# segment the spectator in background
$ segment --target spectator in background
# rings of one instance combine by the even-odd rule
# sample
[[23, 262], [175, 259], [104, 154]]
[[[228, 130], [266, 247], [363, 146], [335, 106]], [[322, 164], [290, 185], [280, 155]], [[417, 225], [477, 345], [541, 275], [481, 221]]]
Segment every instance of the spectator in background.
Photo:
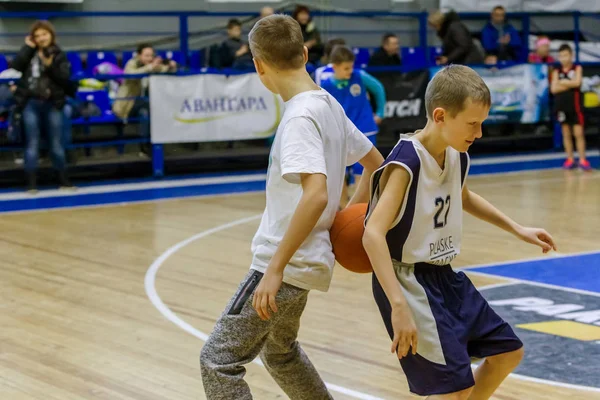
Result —
[[546, 36], [539, 36], [536, 41], [535, 45], [536, 47], [535, 52], [530, 53], [528, 58], [528, 62], [531, 63], [556, 64], [556, 60], [550, 55], [550, 39]]
[[17, 82], [14, 98], [16, 105], [15, 113], [19, 116], [22, 111], [22, 121], [26, 140], [25, 163], [28, 191], [33, 192], [37, 191], [37, 170], [39, 155], [39, 146], [42, 130], [46, 131], [54, 168], [57, 170], [60, 186], [64, 188], [73, 188], [68, 178], [64, 145], [64, 112], [67, 96], [76, 96], [77, 84], [70, 80], [71, 70], [70, 64], [65, 53], [56, 45], [56, 35], [53, 25], [47, 21], [36, 21], [30, 31], [30, 35], [26, 37], [25, 44], [13, 60], [11, 67], [16, 70], [22, 72], [22, 78]]
[[428, 23], [436, 30], [439, 37], [442, 41], [443, 55], [436, 60], [438, 65], [444, 65], [449, 63], [458, 64], [482, 64], [484, 60], [484, 56], [475, 43], [468, 29], [460, 20], [456, 12], [452, 11], [444, 14], [440, 11], [436, 11], [428, 16]]
[[[551, 92], [555, 95], [554, 110], [556, 113], [556, 117], [562, 128], [564, 149], [567, 155], [567, 160], [563, 163], [563, 168], [568, 169], [574, 169], [578, 166], [585, 171], [591, 171], [591, 166], [586, 157], [586, 144], [585, 135], [583, 130], [584, 122], [584, 116], [582, 112], [581, 95], [581, 88], [583, 76], [582, 66], [573, 64], [573, 53], [572, 49], [569, 45], [565, 44], [559, 48], [559, 54], [560, 68], [555, 69], [552, 73], [551, 86]], [[573, 135], [575, 138], [576, 146], [579, 157], [579, 163], [574, 160]]]
[[309, 51], [308, 58], [308, 63], [317, 64], [321, 58], [323, 53], [323, 47], [320, 34], [311, 17], [309, 8], [305, 6], [297, 6], [292, 16], [296, 21], [300, 24], [305, 44]]
[[369, 61], [368, 66], [371, 67], [396, 66], [401, 66], [401, 61], [399, 51], [400, 49], [398, 37], [394, 33], [389, 33], [384, 35], [382, 41], [382, 45], [372, 56]]
[[518, 31], [510, 24], [506, 20], [506, 11], [503, 6], [496, 6], [491, 13], [491, 20], [485, 26], [482, 31], [482, 45], [487, 54], [495, 54], [499, 61], [515, 61], [519, 60], [522, 47], [522, 42]]
[[342, 38], [335, 38], [330, 40], [325, 44], [324, 56], [322, 62], [324, 65], [320, 67], [315, 70], [315, 82], [319, 87], [322, 82], [330, 78], [334, 74], [333, 65], [330, 61], [330, 57], [334, 47], [340, 45], [345, 45], [346, 41]]
[[263, 7], [261, 10], [260, 15], [260, 19], [261, 19], [274, 14], [274, 9], [271, 7]]
[[489, 65], [494, 65], [498, 64], [498, 58], [496, 54], [487, 54], [484, 60], [484, 64]]
[[236, 19], [232, 19], [228, 21], [227, 30], [228, 39], [221, 44], [219, 58], [221, 68], [251, 69], [253, 66], [252, 57], [247, 43], [242, 40], [242, 25], [240, 21]]
[[[376, 145], [376, 136], [379, 130], [379, 126], [385, 116], [386, 95], [383, 85], [375, 78], [363, 70], [354, 70], [355, 55], [352, 49], [342, 45], [334, 46], [331, 56], [331, 61], [334, 71], [334, 75], [322, 81], [322, 88], [330, 93], [342, 106], [347, 116], [358, 129], [367, 136], [372, 143]], [[350, 175], [343, 186], [340, 204], [341, 208], [345, 207], [349, 200], [348, 192], [350, 180], [354, 177], [355, 182], [359, 181], [363, 171], [362, 166], [358, 162], [349, 169]], [[374, 112], [369, 100], [369, 94], [375, 98], [376, 111]]]
[[[126, 79], [119, 88], [117, 94], [117, 99], [124, 99], [114, 101], [112, 109], [114, 114], [125, 121], [129, 118], [140, 118], [140, 126], [142, 137], [150, 137], [149, 112], [149, 100], [144, 97], [147, 87], [147, 79], [143, 79]], [[139, 74], [156, 73], [175, 72], [177, 69], [177, 64], [172, 60], [167, 60], [163, 61], [161, 57], [155, 55], [155, 52], [152, 46], [148, 44], [143, 44], [138, 47], [135, 57], [128, 61], [124, 69], [125, 74]]]

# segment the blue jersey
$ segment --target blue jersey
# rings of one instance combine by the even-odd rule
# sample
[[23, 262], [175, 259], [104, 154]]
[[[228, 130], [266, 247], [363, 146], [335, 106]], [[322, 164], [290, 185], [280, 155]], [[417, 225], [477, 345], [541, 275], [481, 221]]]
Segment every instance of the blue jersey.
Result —
[[367, 95], [367, 91], [360, 71], [354, 71], [348, 81], [336, 81], [333, 76], [322, 82], [321, 87], [329, 92], [342, 106], [347, 116], [355, 125], [360, 131], [367, 135], [376, 133], [378, 128], [373, 115], [373, 111]]
[[320, 87], [322, 82], [327, 80], [333, 76], [334, 72], [332, 64], [328, 64], [320, 67], [315, 70], [315, 77], [314, 82]]

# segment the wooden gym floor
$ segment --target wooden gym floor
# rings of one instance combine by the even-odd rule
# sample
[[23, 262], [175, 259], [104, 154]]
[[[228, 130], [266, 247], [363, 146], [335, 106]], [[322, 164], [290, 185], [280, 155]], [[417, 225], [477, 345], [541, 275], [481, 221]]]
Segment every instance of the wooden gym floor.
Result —
[[[198, 357], [205, 337], [249, 267], [251, 241], [264, 205], [262, 192], [236, 195], [175, 200], [115, 206], [44, 211], [0, 215], [0, 399], [14, 400], [21, 399], [108, 399], [171, 400], [204, 399]], [[370, 292], [370, 276], [352, 274], [338, 267], [329, 293], [312, 292], [302, 322], [299, 340], [338, 399], [412, 399], [397, 361], [389, 351], [389, 341]], [[554, 235], [561, 254], [567, 254], [598, 250], [600, 198], [600, 173], [552, 170], [495, 176], [469, 177], [469, 186], [523, 224], [542, 226]], [[463, 250], [454, 267], [458, 267], [539, 257], [542, 252], [466, 215]], [[600, 399], [600, 392], [561, 387], [509, 377], [494, 396], [495, 400]], [[261, 365], [249, 364], [247, 378], [256, 399], [286, 399]], [[507, 282], [504, 278], [479, 275], [470, 275], [478, 286]], [[600, 361], [595, 359], [594, 369], [600, 370]], [[222, 226], [237, 221], [236, 226]]]

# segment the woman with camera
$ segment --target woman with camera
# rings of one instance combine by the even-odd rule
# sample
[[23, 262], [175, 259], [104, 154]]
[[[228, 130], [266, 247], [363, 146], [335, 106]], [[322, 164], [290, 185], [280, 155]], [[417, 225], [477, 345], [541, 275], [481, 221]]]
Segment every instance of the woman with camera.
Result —
[[75, 97], [76, 91], [76, 84], [70, 80], [71, 67], [66, 55], [56, 44], [56, 36], [54, 28], [49, 21], [36, 21], [30, 31], [30, 35], [26, 37], [24, 45], [14, 59], [11, 67], [23, 73], [22, 77], [19, 81], [14, 96], [17, 107], [16, 111], [17, 115], [21, 114], [26, 139], [25, 168], [27, 178], [28, 190], [33, 192], [37, 191], [36, 174], [39, 155], [39, 146], [42, 129], [47, 133], [48, 143], [54, 167], [58, 173], [59, 184], [63, 188], [72, 188], [67, 175], [65, 153], [63, 138], [64, 110], [67, 95]]

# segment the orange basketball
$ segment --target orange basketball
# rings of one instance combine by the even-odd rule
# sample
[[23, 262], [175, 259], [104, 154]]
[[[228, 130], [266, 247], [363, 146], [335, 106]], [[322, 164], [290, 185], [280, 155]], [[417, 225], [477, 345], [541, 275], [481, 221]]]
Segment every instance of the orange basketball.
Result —
[[360, 273], [369, 273], [373, 271], [368, 256], [362, 245], [362, 239], [364, 231], [364, 223], [367, 207], [367, 203], [361, 203], [349, 207], [337, 213], [330, 231], [330, 237], [336, 261], [346, 269], [353, 272]]

